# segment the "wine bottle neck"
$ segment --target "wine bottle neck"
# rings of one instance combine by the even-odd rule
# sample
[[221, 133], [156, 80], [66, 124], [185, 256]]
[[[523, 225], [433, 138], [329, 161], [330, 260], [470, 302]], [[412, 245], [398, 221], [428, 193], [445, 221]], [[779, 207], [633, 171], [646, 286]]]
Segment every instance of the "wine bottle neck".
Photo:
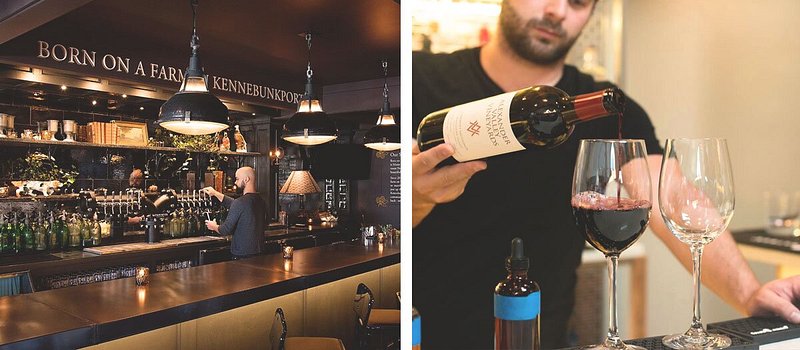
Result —
[[577, 95], [569, 98], [573, 105], [572, 111], [564, 115], [565, 121], [569, 124], [587, 121], [607, 116], [622, 113], [624, 106], [624, 97], [619, 89], [613, 88], [603, 90], [581, 95]]

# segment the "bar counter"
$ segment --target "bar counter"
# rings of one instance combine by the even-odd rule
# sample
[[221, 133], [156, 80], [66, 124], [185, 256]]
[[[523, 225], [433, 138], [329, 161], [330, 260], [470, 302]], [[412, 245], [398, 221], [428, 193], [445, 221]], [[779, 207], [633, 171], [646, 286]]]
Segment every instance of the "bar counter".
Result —
[[[0, 274], [24, 271], [28, 271], [33, 279], [36, 290], [46, 290], [42, 279], [47, 276], [126, 265], [154, 266], [159, 262], [174, 260], [190, 260], [194, 266], [202, 264], [199, 254], [200, 250], [226, 250], [230, 245], [230, 237], [224, 237], [225, 239], [179, 244], [180, 239], [162, 239], [163, 247], [99, 255], [80, 250], [74, 250], [46, 253], [47, 252], [15, 256], [15, 255], [0, 257]], [[299, 249], [328, 244], [348, 240], [353, 236], [340, 230], [338, 226], [318, 225], [309, 230], [308, 228], [270, 229], [265, 231], [266, 253], [276, 253], [280, 251], [280, 244], [285, 242]], [[132, 235], [113, 241], [117, 243], [142, 243], [145, 239], [143, 235]], [[113, 244], [100, 247], [104, 248], [117, 246]]]
[[0, 298], [0, 316], [3, 322], [0, 328], [0, 349], [35, 348], [80, 348], [113, 340], [214, 314], [311, 288], [319, 285], [397, 264], [400, 260], [399, 240], [379, 244], [365, 244], [361, 241], [341, 243], [295, 251], [293, 259], [285, 261], [280, 254], [267, 255], [153, 274], [149, 285], [137, 288], [132, 277], [67, 288]]

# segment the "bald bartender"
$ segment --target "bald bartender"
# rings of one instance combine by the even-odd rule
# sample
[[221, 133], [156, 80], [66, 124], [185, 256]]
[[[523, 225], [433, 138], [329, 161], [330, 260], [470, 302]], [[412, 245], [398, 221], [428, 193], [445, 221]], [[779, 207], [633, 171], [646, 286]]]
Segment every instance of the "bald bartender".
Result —
[[256, 192], [255, 171], [252, 167], [242, 167], [237, 170], [235, 176], [235, 184], [238, 192], [242, 194], [238, 199], [234, 199], [221, 193], [210, 187], [203, 188], [204, 192], [215, 197], [222, 202], [222, 205], [229, 209], [228, 216], [220, 226], [216, 221], [206, 221], [207, 228], [222, 235], [231, 235], [231, 252], [234, 260], [240, 259], [260, 254], [264, 248], [264, 222], [265, 204], [260, 195]]

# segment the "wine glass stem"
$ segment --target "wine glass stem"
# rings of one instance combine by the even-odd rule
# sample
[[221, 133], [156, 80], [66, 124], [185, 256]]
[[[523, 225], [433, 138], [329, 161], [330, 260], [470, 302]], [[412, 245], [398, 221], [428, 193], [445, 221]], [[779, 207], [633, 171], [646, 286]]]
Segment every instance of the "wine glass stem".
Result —
[[692, 328], [696, 330], [702, 330], [703, 328], [701, 317], [700, 301], [701, 275], [701, 261], [703, 250], [703, 245], [699, 244], [693, 244], [690, 248], [693, 260], [693, 286], [694, 298], [693, 311]]
[[620, 342], [618, 331], [617, 304], [617, 291], [616, 276], [619, 255], [607, 255], [608, 274], [609, 272], [608, 289], [609, 315], [609, 326], [606, 343], [619, 344]]

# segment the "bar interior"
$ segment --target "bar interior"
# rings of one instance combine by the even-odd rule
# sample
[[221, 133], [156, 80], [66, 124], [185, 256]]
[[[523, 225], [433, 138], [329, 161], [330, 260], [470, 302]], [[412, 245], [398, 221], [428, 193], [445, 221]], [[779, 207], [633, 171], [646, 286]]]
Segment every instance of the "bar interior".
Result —
[[16, 1], [0, 8], [0, 257], [0, 349], [98, 349], [336, 349], [399, 348], [400, 250], [400, 130], [400, 4], [393, 0], [319, 1], [45, 1]]

